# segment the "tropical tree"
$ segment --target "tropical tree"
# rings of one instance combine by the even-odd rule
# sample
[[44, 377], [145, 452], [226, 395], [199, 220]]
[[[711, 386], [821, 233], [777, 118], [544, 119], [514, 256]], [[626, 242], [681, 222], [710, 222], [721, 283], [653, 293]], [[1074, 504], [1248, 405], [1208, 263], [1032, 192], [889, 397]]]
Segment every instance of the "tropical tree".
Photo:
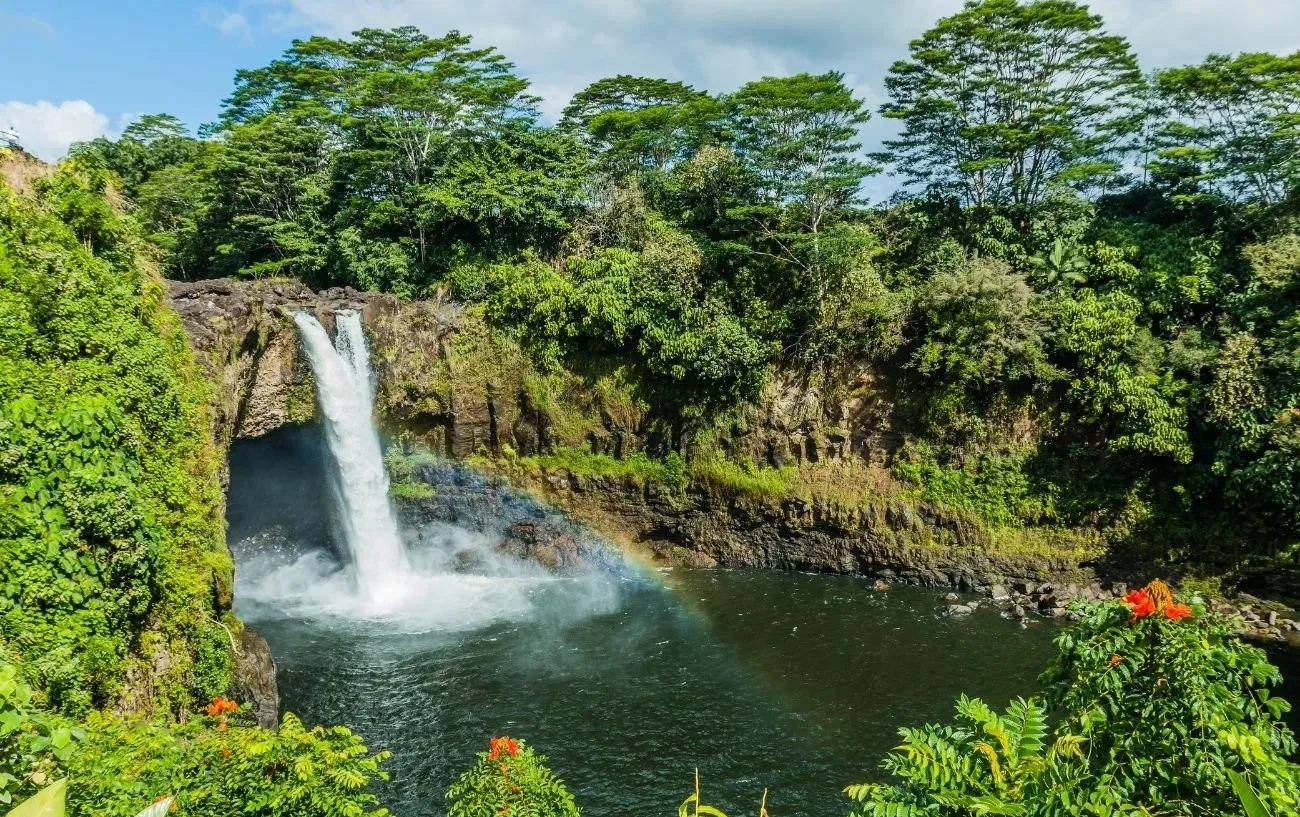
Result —
[[1300, 179], [1300, 53], [1283, 57], [1265, 53], [1243, 53], [1235, 57], [1213, 53], [1203, 63], [1160, 71], [1155, 81], [1159, 97], [1167, 112], [1166, 122], [1156, 138], [1158, 153], [1152, 167], [1157, 173], [1177, 177], [1199, 189], [1212, 191], [1230, 199], [1255, 201], [1267, 205], [1280, 203]]
[[74, 156], [97, 159], [121, 178], [126, 194], [135, 197], [150, 174], [188, 162], [200, 151], [200, 142], [189, 134], [183, 123], [177, 118], [168, 114], [147, 114], [130, 123], [116, 141], [101, 136], [92, 141], [74, 144], [70, 152]]
[[1058, 182], [1085, 188], [1102, 183], [1120, 170], [1118, 156], [1140, 124], [1138, 98], [1143, 79], [1127, 40], [1104, 32], [1102, 18], [1070, 0], [970, 0], [962, 11], [945, 19], [910, 44], [910, 59], [897, 61], [884, 81], [890, 100], [881, 107], [882, 115], [902, 122], [903, 132], [877, 156], [907, 182], [976, 206], [1010, 204], [1031, 208], [1041, 203], [1051, 184]]
[[560, 126], [563, 131], [578, 134], [588, 146], [603, 168], [615, 176], [638, 171], [663, 171], [689, 157], [699, 146], [716, 138], [719, 129], [720, 107], [708, 95], [680, 82], [663, 79], [619, 75], [599, 80], [576, 94], [564, 110]]
[[844, 227], [845, 216], [857, 201], [860, 184], [877, 169], [859, 158], [858, 130], [870, 117], [865, 105], [844, 82], [843, 73], [829, 72], [820, 75], [800, 74], [788, 77], [768, 77], [749, 83], [725, 98], [734, 152], [752, 182], [753, 203], [741, 205], [732, 212], [749, 226], [748, 252], [765, 256], [794, 273], [785, 287], [795, 295], [795, 308], [809, 316], [795, 322], [806, 322], [853, 267], [853, 260], [873, 241], [869, 235]]

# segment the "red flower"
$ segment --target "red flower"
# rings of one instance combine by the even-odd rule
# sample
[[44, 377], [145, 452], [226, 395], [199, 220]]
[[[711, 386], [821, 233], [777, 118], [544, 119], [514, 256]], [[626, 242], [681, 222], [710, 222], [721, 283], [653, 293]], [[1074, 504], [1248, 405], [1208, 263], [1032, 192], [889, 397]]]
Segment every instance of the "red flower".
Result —
[[1186, 604], [1177, 603], [1171, 605], [1165, 609], [1165, 616], [1172, 621], [1178, 621], [1192, 616], [1192, 609]]
[[208, 716], [213, 717], [219, 717], [228, 713], [232, 713], [238, 710], [238, 705], [235, 701], [219, 696], [213, 698], [206, 711]]
[[1124, 601], [1131, 606], [1132, 620], [1134, 621], [1156, 612], [1156, 607], [1154, 601], [1146, 589], [1136, 589], [1128, 593], [1125, 597]]
[[519, 747], [518, 741], [507, 736], [490, 738], [488, 759], [497, 759], [504, 752], [511, 757], [517, 754]]
[[1137, 605], [1149, 598], [1147, 591], [1141, 587], [1130, 591], [1124, 598], [1125, 603], [1132, 605]]

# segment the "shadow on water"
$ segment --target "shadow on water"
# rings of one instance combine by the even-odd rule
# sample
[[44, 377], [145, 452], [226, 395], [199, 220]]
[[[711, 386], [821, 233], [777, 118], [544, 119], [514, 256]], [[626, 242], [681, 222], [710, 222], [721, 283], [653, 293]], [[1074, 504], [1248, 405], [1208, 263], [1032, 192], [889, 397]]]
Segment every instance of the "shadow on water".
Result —
[[[283, 705], [311, 723], [342, 722], [362, 732], [370, 746], [394, 752], [381, 795], [400, 817], [443, 814], [445, 787], [492, 735], [510, 733], [541, 749], [590, 815], [670, 813], [691, 786], [693, 768], [699, 767], [707, 799], [737, 815], [754, 811], [766, 786], [773, 815], [839, 815], [847, 812], [842, 786], [872, 777], [879, 758], [897, 742], [897, 727], [948, 718], [958, 693], [980, 694], [1001, 707], [1013, 695], [1028, 694], [1051, 651], [1049, 624], [1024, 629], [986, 609], [967, 619], [943, 619], [938, 592], [900, 587], [880, 594], [859, 578], [736, 571], [670, 571], [648, 576], [552, 578], [526, 565], [501, 565], [478, 576], [448, 576], [420, 597], [421, 607], [397, 618], [363, 619], [332, 611], [327, 600], [342, 573], [330, 546], [328, 502], [309, 466], [324, 463], [311, 429], [297, 429], [237, 444], [231, 458], [231, 540], [238, 559], [237, 610], [268, 638], [278, 661]], [[413, 561], [465, 547], [491, 552], [492, 534], [427, 520], [410, 542]], [[305, 556], [312, 572], [289, 594], [266, 578]], [[301, 606], [303, 592], [325, 605]], [[457, 516], [462, 526], [482, 510]]]

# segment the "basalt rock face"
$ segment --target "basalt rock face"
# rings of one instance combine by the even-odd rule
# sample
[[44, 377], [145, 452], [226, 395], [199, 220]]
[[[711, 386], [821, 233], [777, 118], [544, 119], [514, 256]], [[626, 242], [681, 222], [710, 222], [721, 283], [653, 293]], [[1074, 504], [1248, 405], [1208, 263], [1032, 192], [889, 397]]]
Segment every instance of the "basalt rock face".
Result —
[[514, 480], [545, 500], [611, 535], [656, 563], [703, 567], [741, 567], [875, 575], [882, 579], [926, 586], [950, 586], [982, 592], [1003, 581], [1092, 583], [1098, 577], [1078, 552], [1054, 557], [1001, 552], [990, 548], [987, 530], [967, 517], [933, 505], [887, 501], [848, 505], [833, 502], [730, 496], [695, 485], [680, 492], [657, 484], [562, 473], [514, 475]]
[[217, 444], [224, 450], [234, 439], [259, 437], [282, 426], [312, 421], [316, 410], [313, 376], [302, 353], [292, 313], [310, 311], [331, 331], [336, 312], [358, 309], [369, 338], [377, 385], [377, 410], [390, 430], [408, 433], [449, 456], [461, 457], [483, 446], [492, 451], [509, 441], [540, 444], [544, 436], [520, 419], [522, 380], [529, 368], [517, 348], [488, 332], [480, 322], [465, 318], [462, 307], [436, 299], [404, 303], [390, 295], [339, 288], [316, 292], [298, 282], [215, 280], [167, 283], [172, 306], [182, 319], [192, 347], [213, 386]]
[[239, 635], [239, 648], [235, 654], [235, 665], [231, 693], [235, 700], [248, 703], [259, 726], [266, 728], [275, 728], [279, 721], [279, 701], [276, 668], [269, 646], [264, 638], [251, 628], [245, 627]]

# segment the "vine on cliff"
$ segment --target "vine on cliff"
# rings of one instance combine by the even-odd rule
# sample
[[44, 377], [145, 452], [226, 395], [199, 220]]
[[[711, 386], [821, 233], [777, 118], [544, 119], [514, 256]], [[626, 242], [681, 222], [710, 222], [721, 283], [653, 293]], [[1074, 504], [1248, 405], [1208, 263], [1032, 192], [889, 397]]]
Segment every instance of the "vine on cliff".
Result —
[[58, 710], [76, 714], [114, 703], [129, 709], [177, 712], [226, 688], [230, 678], [229, 630], [238, 626], [233, 617], [225, 621], [232, 567], [224, 542], [215, 459], [208, 440], [207, 391], [131, 221], [110, 203], [109, 176], [72, 163], [44, 176], [34, 173], [30, 194], [0, 187], [0, 550], [0, 645], [19, 661], [21, 672]]

